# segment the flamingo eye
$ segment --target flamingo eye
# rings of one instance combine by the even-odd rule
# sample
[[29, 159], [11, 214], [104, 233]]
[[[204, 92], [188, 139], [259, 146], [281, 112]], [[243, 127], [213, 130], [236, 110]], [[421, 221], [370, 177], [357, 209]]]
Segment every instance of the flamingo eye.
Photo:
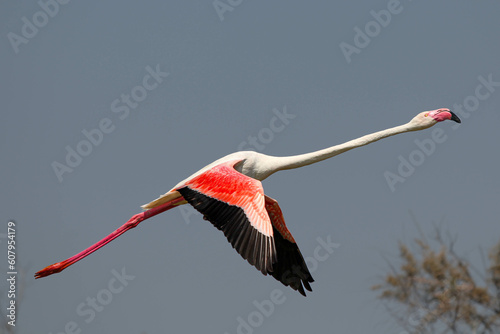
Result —
[[425, 115], [423, 116], [428, 117], [429, 113], [425, 113]]

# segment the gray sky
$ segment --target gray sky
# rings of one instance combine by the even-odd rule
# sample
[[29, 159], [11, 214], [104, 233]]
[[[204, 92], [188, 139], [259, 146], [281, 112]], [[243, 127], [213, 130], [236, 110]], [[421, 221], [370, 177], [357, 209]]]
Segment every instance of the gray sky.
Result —
[[[413, 214], [424, 232], [431, 234], [433, 224], [441, 221], [458, 237], [457, 250], [481, 268], [479, 248], [487, 249], [498, 241], [500, 208], [499, 155], [500, 56], [498, 2], [444, 1], [437, 2], [405, 1], [310, 2], [298, 1], [218, 1], [219, 14], [212, 1], [82, 2], [54, 5], [55, 1], [45, 0], [47, 15], [35, 0], [1, 3], [0, 76], [3, 111], [0, 124], [2, 233], [6, 233], [8, 219], [16, 220], [17, 266], [28, 270], [27, 287], [17, 317], [18, 333], [235, 333], [239, 332], [398, 333], [404, 330], [391, 320], [370, 288], [387, 269], [383, 256], [396, 259], [398, 240], [410, 241], [419, 234], [412, 220]], [[263, 275], [242, 260], [219, 231], [190, 210], [175, 209], [152, 219], [60, 274], [35, 281], [31, 276], [39, 269], [72, 256], [117, 228], [145, 204], [205, 165], [242, 147], [273, 155], [293, 155], [323, 148], [406, 122], [419, 112], [440, 107], [461, 110], [462, 127], [446, 121], [429, 130], [392, 137], [312, 166], [273, 175], [263, 183], [266, 193], [279, 201], [289, 227], [317, 280], [307, 298]], [[328, 252], [320, 246], [329, 240], [337, 246]], [[66, 158], [72, 149], [84, 156]], [[6, 258], [6, 239], [3, 235], [2, 252]]]

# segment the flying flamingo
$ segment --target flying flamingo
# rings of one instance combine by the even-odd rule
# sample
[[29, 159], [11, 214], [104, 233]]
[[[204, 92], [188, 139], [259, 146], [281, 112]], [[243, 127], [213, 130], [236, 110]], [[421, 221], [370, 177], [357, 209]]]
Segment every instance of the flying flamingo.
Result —
[[210, 164], [176, 185], [173, 189], [151, 202], [142, 206], [145, 211], [133, 216], [122, 226], [100, 241], [67, 260], [53, 264], [37, 272], [34, 278], [41, 278], [61, 271], [95, 251], [145, 220], [179, 205], [189, 203], [217, 228], [222, 231], [235, 250], [245, 259], [265, 275], [269, 274], [286, 286], [298, 291], [305, 296], [304, 288], [311, 291], [310, 283], [314, 281], [306, 265], [302, 255], [293, 237], [287, 228], [280, 208], [277, 201], [265, 195], [260, 181], [278, 171], [301, 167], [327, 159], [352, 149], [366, 145], [384, 138], [402, 133], [426, 129], [444, 120], [452, 120], [461, 124], [459, 117], [448, 109], [442, 108], [419, 113], [408, 123], [364, 136], [329, 148], [305, 154], [286, 157], [270, 156], [251, 151], [243, 151], [230, 154]]

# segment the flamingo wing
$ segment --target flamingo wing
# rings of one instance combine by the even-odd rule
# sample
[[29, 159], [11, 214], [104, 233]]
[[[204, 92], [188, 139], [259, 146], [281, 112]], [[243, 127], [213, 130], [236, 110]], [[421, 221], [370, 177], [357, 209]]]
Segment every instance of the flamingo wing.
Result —
[[265, 195], [260, 181], [244, 175], [233, 168], [240, 160], [233, 160], [219, 164], [187, 181], [176, 189], [184, 198], [190, 204], [217, 228], [223, 232], [235, 250], [245, 259], [265, 275], [273, 272], [273, 265], [277, 260], [272, 224], [265, 208]]
[[292, 235], [286, 226], [282, 212], [277, 201], [265, 195], [265, 206], [272, 223], [275, 239], [275, 243], [277, 251], [277, 261], [273, 266], [272, 276], [283, 283], [285, 286], [289, 286], [293, 289], [298, 291], [305, 296], [304, 286], [307, 290], [312, 291], [309, 283], [314, 282], [301, 253]]
[[235, 250], [245, 259], [265, 275], [269, 274], [282, 283], [298, 291], [305, 296], [304, 287], [312, 292], [309, 282], [314, 282], [297, 245], [285, 224], [282, 212], [277, 202], [264, 194], [261, 182], [237, 171], [234, 167], [240, 160], [232, 160], [215, 166], [194, 177], [175, 188], [183, 197], [191, 205], [216, 227], [223, 232]]

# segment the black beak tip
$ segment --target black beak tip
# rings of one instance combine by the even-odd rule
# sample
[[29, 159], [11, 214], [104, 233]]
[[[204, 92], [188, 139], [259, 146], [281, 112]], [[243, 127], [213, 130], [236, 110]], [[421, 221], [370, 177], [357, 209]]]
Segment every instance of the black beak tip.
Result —
[[454, 113], [450, 111], [451, 116], [451, 120], [457, 122], [457, 123], [461, 123], [461, 121], [459, 117]]

